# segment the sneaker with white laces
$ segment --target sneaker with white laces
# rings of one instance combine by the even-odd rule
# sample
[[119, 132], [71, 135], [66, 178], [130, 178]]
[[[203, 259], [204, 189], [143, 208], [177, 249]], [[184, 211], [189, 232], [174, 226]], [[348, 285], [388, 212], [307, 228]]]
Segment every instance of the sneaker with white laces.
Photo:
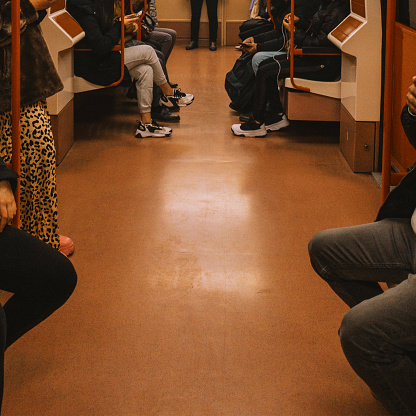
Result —
[[231, 128], [232, 132], [237, 136], [252, 137], [263, 137], [267, 135], [267, 130], [266, 132], [265, 124], [260, 124], [256, 123], [252, 117], [251, 117], [249, 121], [241, 124], [234, 124]]
[[172, 133], [172, 129], [168, 127], [164, 127], [159, 125], [156, 121], [152, 120], [150, 124], [143, 124], [140, 120], [135, 134], [135, 138], [158, 137], [169, 137]]
[[288, 120], [286, 115], [284, 114], [280, 114], [278, 115], [271, 116], [267, 118], [266, 117], [265, 126], [267, 132], [277, 131], [290, 125], [289, 120]]
[[170, 107], [178, 106], [180, 107], [184, 107], [189, 105], [193, 103], [194, 97], [192, 94], [188, 94], [183, 92], [179, 89], [173, 89], [173, 95], [166, 96], [162, 96], [159, 102], [160, 104], [165, 106], [169, 108]]

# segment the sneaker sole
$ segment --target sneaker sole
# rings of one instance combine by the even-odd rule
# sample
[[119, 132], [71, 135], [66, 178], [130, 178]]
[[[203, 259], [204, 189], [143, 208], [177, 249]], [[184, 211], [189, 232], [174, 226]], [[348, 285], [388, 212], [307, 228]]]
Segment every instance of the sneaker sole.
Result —
[[231, 127], [231, 130], [235, 136], [242, 137], [250, 137], [259, 138], [264, 137], [267, 135], [267, 131], [263, 133], [265, 134], [248, 133], [236, 133]]
[[267, 132], [279, 131], [280, 130], [284, 128], [289, 126], [290, 124], [288, 121], [284, 120], [281, 121], [270, 125], [266, 125], [265, 127]]
[[178, 103], [178, 107], [184, 107], [188, 106], [193, 103], [194, 99], [191, 99], [193, 100], [187, 103]]
[[144, 135], [141, 133], [136, 133], [135, 137], [138, 138], [159, 138], [170, 137], [172, 133], [171, 131], [170, 133], [162, 134], [150, 134]]

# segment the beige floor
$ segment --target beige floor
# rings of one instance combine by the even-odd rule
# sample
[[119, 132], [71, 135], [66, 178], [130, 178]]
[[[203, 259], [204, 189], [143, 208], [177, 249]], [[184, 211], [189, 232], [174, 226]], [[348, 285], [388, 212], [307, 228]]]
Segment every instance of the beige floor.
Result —
[[380, 191], [370, 176], [353, 174], [339, 150], [336, 126], [296, 122], [286, 132], [274, 133], [263, 139], [234, 138], [229, 128], [238, 118], [228, 107], [229, 100], [224, 89], [224, 79], [238, 55], [232, 48], [223, 48], [214, 53], [204, 49], [185, 51], [183, 46], [177, 46], [168, 64], [172, 80], [197, 97], [193, 105], [180, 111], [181, 119], [170, 139], [134, 139], [136, 104], [109, 90], [77, 97], [77, 140], [58, 170], [61, 231], [75, 240], [76, 252], [72, 259], [80, 279], [74, 295], [59, 311], [20, 340], [6, 354], [5, 416], [215, 416], [219, 415], [338, 416], [387, 415], [349, 367], [340, 348], [336, 329], [347, 308], [314, 273], [308, 261], [307, 242], [318, 230], [373, 221], [380, 201]]

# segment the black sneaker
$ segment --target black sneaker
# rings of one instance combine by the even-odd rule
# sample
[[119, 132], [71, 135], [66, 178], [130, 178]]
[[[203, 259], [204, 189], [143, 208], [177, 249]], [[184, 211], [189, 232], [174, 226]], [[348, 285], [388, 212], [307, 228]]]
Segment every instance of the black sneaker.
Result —
[[157, 106], [159, 107], [152, 108], [151, 115], [153, 120], [165, 122], [177, 122], [180, 120], [180, 116], [177, 114], [172, 114], [171, 112], [167, 107], [163, 106]]
[[244, 113], [246, 114], [242, 114], [239, 116], [239, 120], [243, 123], [249, 121], [251, 117], [251, 113]]
[[139, 121], [135, 136], [136, 138], [157, 137], [167, 137], [171, 135], [172, 133], [172, 129], [167, 127], [163, 127], [158, 124], [157, 122], [152, 120], [153, 121], [149, 124], [144, 124], [140, 121]]
[[159, 102], [160, 104], [165, 106], [169, 108], [172, 107], [176, 106], [183, 107], [192, 104], [194, 97], [192, 94], [188, 94], [184, 93], [179, 89], [173, 89], [173, 95], [167, 96], [162, 96]]
[[231, 128], [232, 132], [237, 136], [250, 137], [263, 137], [267, 135], [267, 132], [264, 123], [260, 124], [256, 123], [252, 117], [249, 121], [242, 124], [234, 124]]

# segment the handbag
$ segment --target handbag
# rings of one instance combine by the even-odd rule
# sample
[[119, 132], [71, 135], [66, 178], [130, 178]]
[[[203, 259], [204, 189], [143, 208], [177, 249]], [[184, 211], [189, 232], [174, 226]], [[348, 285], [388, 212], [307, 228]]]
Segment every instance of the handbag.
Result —
[[154, 29], [156, 24], [153, 18], [147, 13], [146, 12], [141, 22], [141, 38], [142, 40], [147, 38]]

